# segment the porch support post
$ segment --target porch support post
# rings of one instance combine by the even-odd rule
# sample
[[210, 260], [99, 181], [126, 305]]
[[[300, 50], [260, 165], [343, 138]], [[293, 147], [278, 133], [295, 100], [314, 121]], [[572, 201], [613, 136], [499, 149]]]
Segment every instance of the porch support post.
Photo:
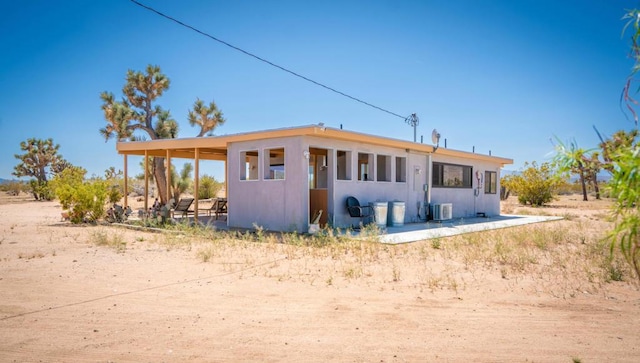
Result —
[[[167, 149], [166, 152], [166, 184], [167, 195], [166, 198], [167, 202], [169, 202], [171, 195], [171, 156], [170, 149]], [[177, 202], [174, 199], [174, 203]]]
[[128, 205], [128, 159], [126, 154], [124, 154], [124, 208], [126, 209]]
[[224, 164], [224, 172], [225, 180], [224, 184], [225, 192], [225, 198], [228, 198], [228, 184], [227, 186], [228, 180], [228, 176], [227, 163], [228, 155], [223, 162]]
[[195, 162], [194, 171], [195, 175], [194, 182], [194, 198], [195, 202], [194, 211], [194, 222], [198, 221], [198, 202], [199, 180], [199, 148], [195, 148], [194, 155], [195, 153]]
[[149, 151], [145, 150], [144, 157], [144, 194], [145, 192], [144, 199], [144, 213], [147, 213], [149, 207], [148, 206], [148, 193], [149, 187], [148, 166], [148, 152]]

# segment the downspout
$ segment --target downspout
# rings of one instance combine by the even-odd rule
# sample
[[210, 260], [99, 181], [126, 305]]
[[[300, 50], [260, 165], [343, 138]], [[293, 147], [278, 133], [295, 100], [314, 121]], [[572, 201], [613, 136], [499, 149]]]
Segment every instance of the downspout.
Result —
[[[427, 167], [426, 184], [427, 188], [425, 197], [426, 199], [424, 209], [425, 207], [425, 212], [426, 220], [429, 220], [431, 200], [432, 194], [432, 167], [433, 169], [432, 153], [428, 153], [427, 158]], [[435, 153], [435, 148], [434, 151]]]

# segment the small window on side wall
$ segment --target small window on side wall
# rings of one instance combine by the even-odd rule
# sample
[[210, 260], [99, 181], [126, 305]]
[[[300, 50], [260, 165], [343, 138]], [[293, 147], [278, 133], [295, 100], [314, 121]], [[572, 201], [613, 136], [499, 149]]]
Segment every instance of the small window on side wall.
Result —
[[337, 167], [337, 180], [352, 180], [352, 170], [351, 151], [337, 150], [337, 157], [336, 161]]
[[395, 167], [396, 171], [396, 182], [406, 182], [406, 157], [396, 157], [396, 163]]
[[242, 151], [240, 154], [240, 180], [258, 180], [258, 150], [252, 150], [250, 151]]
[[285, 152], [284, 148], [277, 148], [273, 149], [269, 149], [265, 150], [264, 154], [264, 158], [265, 172], [264, 179], [273, 180], [281, 180], [285, 179]]
[[377, 181], [390, 182], [391, 180], [391, 157], [386, 155], [377, 155], [376, 159], [377, 161], [376, 165], [377, 173]]
[[358, 153], [358, 180], [363, 181], [373, 181], [373, 176], [371, 173], [373, 170], [373, 154], [367, 153]]
[[497, 172], [491, 171], [485, 171], [485, 183], [484, 188], [485, 194], [497, 194]]

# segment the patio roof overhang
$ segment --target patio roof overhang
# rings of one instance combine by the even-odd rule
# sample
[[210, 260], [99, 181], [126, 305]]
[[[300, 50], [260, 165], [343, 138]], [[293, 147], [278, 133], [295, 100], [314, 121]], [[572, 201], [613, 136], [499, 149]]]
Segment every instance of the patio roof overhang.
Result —
[[429, 154], [438, 154], [463, 158], [488, 161], [503, 165], [514, 164], [512, 159], [450, 149], [441, 147], [437, 148], [431, 145], [396, 139], [332, 128], [319, 125], [306, 126], [259, 131], [219, 136], [139, 141], [117, 142], [116, 147], [119, 154], [128, 155], [166, 157], [168, 151], [172, 158], [180, 158], [195, 159], [197, 149], [198, 158], [204, 160], [218, 160], [225, 161], [227, 157], [227, 148], [230, 143], [275, 138], [301, 136], [310, 136], [364, 143], [388, 147], [402, 148], [408, 151]]

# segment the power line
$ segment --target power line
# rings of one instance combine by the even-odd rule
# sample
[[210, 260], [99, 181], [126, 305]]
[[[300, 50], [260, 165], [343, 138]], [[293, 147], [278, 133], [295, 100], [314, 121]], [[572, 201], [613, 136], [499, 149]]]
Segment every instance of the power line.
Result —
[[392, 115], [400, 118], [406, 121], [411, 119], [412, 115], [408, 116], [403, 116], [352, 96], [316, 81], [288, 69], [242, 49], [215, 37], [194, 27], [139, 2], [135, 0], [129, 0], [139, 6], [157, 14], [180, 25], [233, 49], [279, 69], [316, 85], [353, 100]]

